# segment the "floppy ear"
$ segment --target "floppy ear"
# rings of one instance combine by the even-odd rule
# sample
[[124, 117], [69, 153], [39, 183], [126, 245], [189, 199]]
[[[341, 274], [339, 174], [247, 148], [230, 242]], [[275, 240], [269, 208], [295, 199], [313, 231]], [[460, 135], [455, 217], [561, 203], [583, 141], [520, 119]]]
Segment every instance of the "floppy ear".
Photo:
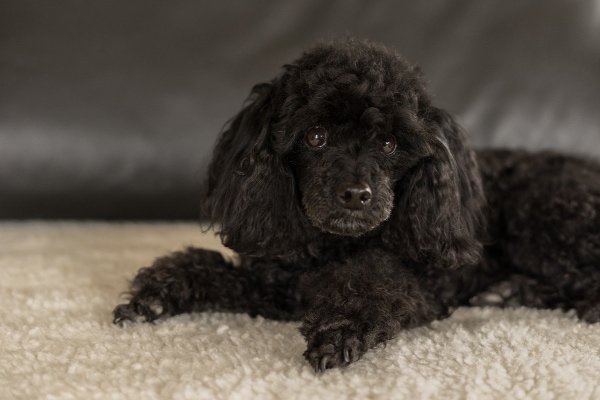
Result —
[[485, 222], [483, 211], [485, 201], [478, 168], [473, 150], [469, 146], [466, 135], [450, 115], [444, 111], [431, 107], [424, 116], [425, 131], [430, 149], [429, 155], [420, 160], [405, 176], [396, 187], [396, 206], [392, 218], [384, 235], [384, 240], [401, 243], [401, 252], [414, 262], [448, 268], [477, 263], [481, 257], [482, 247], [482, 238]]
[[284, 145], [275, 143], [272, 127], [275, 116], [275, 107], [278, 79], [271, 82], [254, 86], [249, 99], [249, 103], [232, 121], [229, 127], [224, 130], [214, 151], [208, 174], [208, 191], [203, 206], [204, 214], [210, 218], [211, 226], [216, 225], [224, 245], [229, 247], [241, 254], [264, 257], [292, 256], [310, 236], [310, 226], [304, 217], [297, 198], [294, 176], [286, 161]]

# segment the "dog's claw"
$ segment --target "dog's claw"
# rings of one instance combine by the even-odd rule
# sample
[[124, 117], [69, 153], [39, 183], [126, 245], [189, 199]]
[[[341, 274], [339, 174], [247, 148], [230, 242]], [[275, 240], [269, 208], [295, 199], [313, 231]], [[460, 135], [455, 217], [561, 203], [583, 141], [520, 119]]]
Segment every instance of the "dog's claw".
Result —
[[343, 328], [324, 330], [309, 339], [307, 349], [304, 353], [304, 356], [317, 373], [324, 372], [328, 369], [346, 367], [359, 359], [367, 347], [359, 338], [355, 330], [351, 328], [343, 327]]
[[165, 312], [165, 308], [157, 299], [152, 299], [149, 301], [147, 300], [143, 302], [138, 301], [127, 304], [122, 304], [116, 307], [113, 312], [114, 317], [113, 324], [123, 326], [124, 322], [129, 321], [136, 323], [153, 322], [159, 319], [166, 318], [169, 314]]
[[114, 309], [113, 313], [114, 317], [112, 322], [116, 325], [120, 326], [124, 326], [123, 325], [126, 320], [131, 320], [130, 318], [126, 316], [128, 313], [128, 309], [127, 305], [121, 304]]
[[131, 304], [121, 304], [114, 309], [113, 313], [114, 317], [113, 320], [113, 324], [123, 327], [127, 321], [134, 322], [146, 322], [146, 317], [137, 313], [134, 308]]
[[321, 358], [319, 367], [317, 372], [324, 372], [327, 368], [327, 364], [330, 358], [328, 355], [326, 355]]
[[128, 323], [132, 323], [134, 321], [129, 318], [121, 316], [117, 316], [113, 319], [112, 323], [117, 326], [122, 328], [126, 326]]
[[350, 363], [351, 359], [351, 353], [350, 355], [351, 349], [349, 347], [345, 347], [344, 350], [344, 359], [345, 363]]

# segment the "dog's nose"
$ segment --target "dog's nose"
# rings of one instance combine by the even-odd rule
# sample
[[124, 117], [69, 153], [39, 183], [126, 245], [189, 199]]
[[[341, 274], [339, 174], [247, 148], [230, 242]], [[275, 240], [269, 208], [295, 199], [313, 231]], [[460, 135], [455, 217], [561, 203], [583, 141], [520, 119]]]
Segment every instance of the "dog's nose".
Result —
[[345, 182], [338, 185], [336, 192], [339, 203], [345, 208], [352, 210], [360, 210], [365, 208], [370, 203], [372, 196], [371, 188], [367, 185], [363, 183], [351, 183]]

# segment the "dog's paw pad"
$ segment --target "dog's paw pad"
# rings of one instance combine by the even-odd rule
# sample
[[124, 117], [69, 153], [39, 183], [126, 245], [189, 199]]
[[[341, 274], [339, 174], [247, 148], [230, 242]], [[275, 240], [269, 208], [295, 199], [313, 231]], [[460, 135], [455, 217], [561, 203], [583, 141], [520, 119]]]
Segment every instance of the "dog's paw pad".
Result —
[[490, 287], [489, 287], [487, 291], [480, 293], [470, 299], [469, 301], [472, 306], [478, 306], [483, 307], [487, 306], [504, 307], [515, 307], [520, 305], [518, 301], [519, 286], [519, 281], [515, 279], [503, 281]]
[[159, 317], [163, 314], [164, 310], [164, 309], [163, 305], [159, 302], [154, 302], [156, 303], [153, 303], [148, 306], [150, 311], [157, 317]]
[[490, 292], [484, 292], [486, 293], [481, 293], [471, 298], [469, 301], [472, 306], [477, 306], [481, 307], [488, 306], [501, 306], [505, 304], [505, 298], [500, 295], [501, 294]]

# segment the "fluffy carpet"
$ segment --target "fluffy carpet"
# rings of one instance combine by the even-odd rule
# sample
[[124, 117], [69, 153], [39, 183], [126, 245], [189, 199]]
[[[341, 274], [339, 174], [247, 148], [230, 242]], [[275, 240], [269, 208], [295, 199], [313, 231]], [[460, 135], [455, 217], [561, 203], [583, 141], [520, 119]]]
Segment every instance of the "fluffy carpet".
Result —
[[194, 224], [133, 224], [16, 222], [0, 224], [0, 398], [98, 399], [186, 399], [312, 399], [317, 398], [350, 399], [366, 398], [399, 399], [439, 398], [450, 399], [600, 399], [600, 324], [592, 325], [577, 322], [573, 315], [554, 311], [479, 309], [460, 309], [451, 318], [428, 327], [405, 332], [387, 345], [370, 352], [360, 361], [343, 370], [330, 370], [320, 375], [315, 374], [302, 357], [304, 345], [296, 323], [280, 323], [246, 316], [208, 313], [179, 316], [157, 324], [141, 324], [122, 329], [111, 325], [111, 311], [122, 299], [122, 293], [138, 268], [149, 264], [156, 256], [190, 245], [219, 248], [217, 241]]

